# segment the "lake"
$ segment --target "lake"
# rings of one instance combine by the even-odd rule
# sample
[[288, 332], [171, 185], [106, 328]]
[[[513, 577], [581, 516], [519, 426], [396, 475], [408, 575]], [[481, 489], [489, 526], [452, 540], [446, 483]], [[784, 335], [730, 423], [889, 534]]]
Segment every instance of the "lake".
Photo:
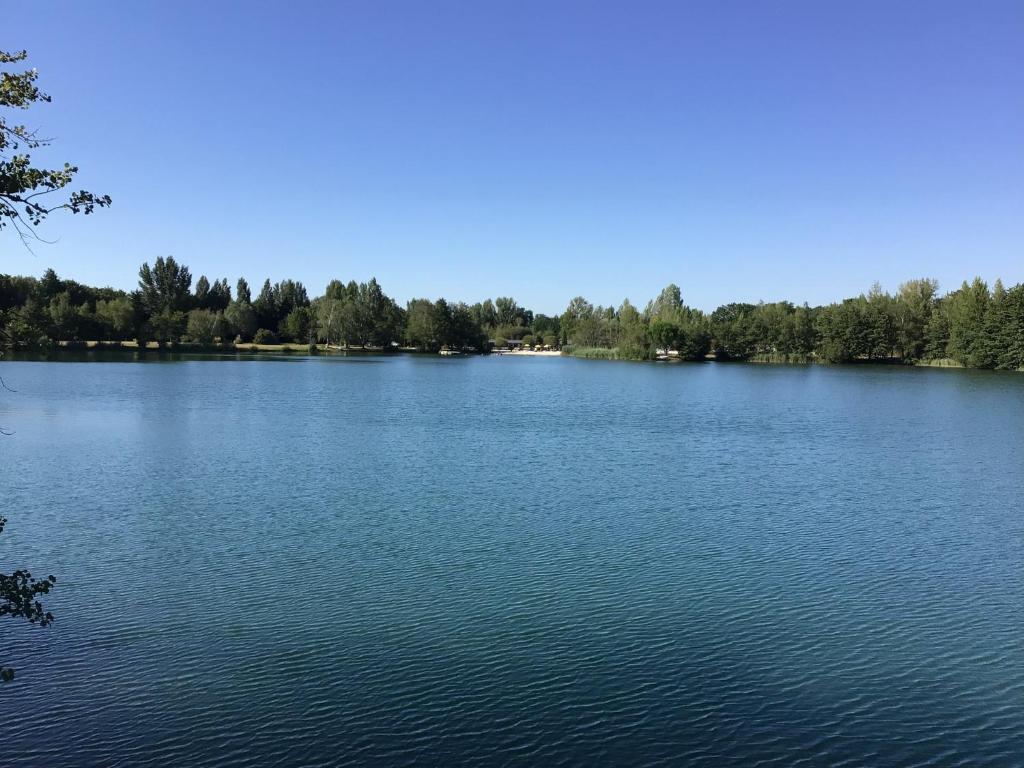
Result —
[[554, 359], [397, 357], [156, 360], [150, 362], [4, 362], [0, 374], [15, 393], [0, 391], [0, 425], [15, 434], [0, 438], [7, 530], [0, 538], [0, 572], [22, 567], [59, 578], [48, 605], [58, 618], [48, 630], [0, 620], [0, 662], [16, 667], [16, 681], [0, 688], [6, 717], [3, 766], [654, 765], [1012, 765], [1024, 757], [1024, 375], [866, 366], [658, 365]]

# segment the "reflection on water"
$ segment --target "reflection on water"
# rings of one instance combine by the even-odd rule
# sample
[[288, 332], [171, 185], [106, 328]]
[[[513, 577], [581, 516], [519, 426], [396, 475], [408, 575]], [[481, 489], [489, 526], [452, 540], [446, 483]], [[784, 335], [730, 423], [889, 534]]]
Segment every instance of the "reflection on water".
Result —
[[1, 622], [4, 661], [18, 667], [18, 680], [0, 691], [10, 710], [40, 714], [6, 735], [3, 763], [10, 766], [167, 765], [507, 764], [872, 765], [1014, 764], [1024, 752], [1023, 604], [1024, 376], [891, 368], [620, 364], [559, 359], [396, 357], [330, 358], [285, 357], [292, 365], [258, 365], [243, 356], [215, 364], [186, 355], [167, 365], [4, 362], [3, 377], [19, 391], [0, 396], [0, 422], [17, 432], [0, 443], [9, 530], [0, 539], [0, 571], [22, 566], [57, 574], [54, 627], [44, 632]]

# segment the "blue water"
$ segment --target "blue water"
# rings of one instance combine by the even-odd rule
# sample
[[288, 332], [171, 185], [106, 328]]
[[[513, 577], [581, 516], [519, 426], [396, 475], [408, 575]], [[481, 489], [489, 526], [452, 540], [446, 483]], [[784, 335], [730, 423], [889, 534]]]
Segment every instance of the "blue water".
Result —
[[0, 762], [3, 766], [652, 765], [1021, 765], [1024, 748], [1024, 375], [879, 367], [631, 364], [554, 359], [406, 357], [119, 363], [3, 362], [0, 374], [18, 393], [0, 392], [0, 425], [16, 433], [0, 440], [8, 529], [0, 538], [0, 572], [22, 567], [59, 577], [48, 605], [58, 618], [48, 630], [0, 620], [0, 662], [17, 667], [16, 681], [0, 688], [0, 704], [8, 716]]

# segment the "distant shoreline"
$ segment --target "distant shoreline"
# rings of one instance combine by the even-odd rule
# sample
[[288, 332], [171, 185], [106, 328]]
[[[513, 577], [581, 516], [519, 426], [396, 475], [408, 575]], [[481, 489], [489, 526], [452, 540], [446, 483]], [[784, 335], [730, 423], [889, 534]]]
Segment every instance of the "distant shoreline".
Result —
[[580, 296], [573, 297], [562, 314], [550, 316], [532, 312], [507, 296], [470, 304], [415, 298], [402, 307], [372, 278], [365, 283], [330, 281], [323, 295], [311, 298], [300, 281], [266, 279], [255, 297], [247, 281], [240, 277], [233, 291], [224, 277], [213, 282], [201, 275], [193, 290], [191, 270], [171, 257], [158, 257], [153, 266], [145, 262], [139, 270], [139, 289], [131, 293], [61, 279], [51, 268], [41, 278], [0, 274], [0, 345], [9, 349], [50, 349], [60, 345], [88, 348], [97, 344], [77, 340], [118, 339], [124, 343], [100, 343], [100, 347], [151, 349], [157, 340], [161, 350], [236, 353], [366, 354], [369, 350], [439, 353], [447, 358], [489, 352], [527, 356], [555, 356], [549, 349], [585, 359], [700, 362], [708, 359], [790, 364], [877, 362], [950, 368], [949, 359], [967, 368], [1017, 370], [1024, 368], [1024, 282], [1007, 289], [998, 279], [992, 287], [979, 278], [941, 296], [935, 279], [906, 280], [893, 295], [875, 285], [865, 294], [815, 308], [786, 301], [725, 304], [708, 313], [685, 304], [679, 286], [670, 283], [641, 310], [625, 299], [619, 307], [595, 305]]
[[[6, 351], [0, 354], [0, 361], [46, 362], [87, 361], [101, 355], [132, 361], [184, 355], [195, 356], [253, 358], [279, 356], [312, 357], [349, 357], [409, 355], [438, 358], [439, 352], [406, 347], [381, 348], [367, 347], [337, 347], [316, 344], [314, 352], [309, 346], [293, 344], [258, 344], [200, 345], [186, 342], [160, 347], [153, 341], [141, 352], [134, 341], [119, 342], [62, 342], [52, 347]], [[717, 359], [712, 354], [699, 361], [677, 358], [657, 361], [615, 356], [615, 350], [602, 350], [608, 354], [598, 356], [555, 350], [509, 350], [483, 353], [460, 353], [457, 357], [481, 356], [524, 358], [533, 357], [630, 362], [658, 362], [671, 365], [683, 364], [720, 363], [731, 365], [783, 365], [796, 366], [819, 365], [829, 366], [842, 365], [971, 370], [987, 370], [971, 368], [951, 359], [920, 360], [910, 363], [894, 359], [861, 359], [838, 364], [817, 359], [812, 356], [762, 355], [742, 360]], [[1002, 369], [1014, 373], [1024, 373], [1024, 369]]]
[[560, 357], [564, 354], [558, 350], [515, 350], [513, 351], [493, 351], [489, 354], [501, 356], [518, 357]]

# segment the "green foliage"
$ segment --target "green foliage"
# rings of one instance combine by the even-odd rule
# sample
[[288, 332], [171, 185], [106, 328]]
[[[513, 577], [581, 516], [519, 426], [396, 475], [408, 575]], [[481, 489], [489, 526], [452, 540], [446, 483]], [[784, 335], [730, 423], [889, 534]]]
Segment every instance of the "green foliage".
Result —
[[63, 292], [52, 298], [48, 306], [48, 312], [51, 322], [51, 336], [56, 339], [72, 340], [77, 338], [78, 318], [78, 312], [72, 304], [68, 292]]
[[1005, 323], [1000, 332], [1000, 352], [998, 358], [998, 367], [1013, 370], [1024, 370], [1024, 283], [1007, 290], [1005, 299], [1006, 305]]
[[512, 297], [499, 297], [494, 300], [494, 308], [495, 314], [494, 325], [509, 327], [529, 327], [533, 321], [533, 313], [520, 307]]
[[616, 359], [644, 360], [653, 358], [657, 349], [676, 352], [681, 359], [702, 359], [710, 349], [711, 339], [707, 318], [700, 312], [685, 306], [679, 288], [673, 284], [665, 288], [658, 297], [650, 302], [642, 315], [627, 299], [618, 308], [595, 306], [582, 297], [574, 297], [561, 317], [559, 324], [561, 335], [576, 356], [600, 357], [595, 349], [615, 350], [611, 356]]
[[533, 323], [531, 327], [535, 336], [543, 337], [546, 343], [551, 343], [548, 339], [557, 340], [559, 335], [560, 327], [560, 319], [557, 317], [550, 317], [543, 314], [538, 314], [534, 316]]
[[[111, 197], [82, 190], [65, 193], [79, 169], [67, 162], [55, 169], [35, 166], [28, 151], [46, 147], [50, 143], [25, 125], [11, 122], [0, 112], [0, 230], [10, 225], [26, 244], [29, 239], [38, 239], [35, 230], [51, 212], [62, 209], [77, 213], [90, 214], [98, 207], [111, 205]], [[25, 110], [38, 103], [48, 103], [52, 98], [38, 89], [36, 69], [7, 72], [4, 65], [19, 64], [27, 58], [26, 50], [12, 53], [0, 50], [0, 107]]]
[[597, 308], [581, 296], [577, 296], [572, 299], [560, 319], [560, 326], [565, 337], [571, 345], [583, 348], [610, 346], [607, 330], [603, 323], [604, 314]]
[[987, 283], [976, 277], [970, 285], [965, 281], [960, 289], [947, 297], [949, 317], [950, 321], [948, 350], [949, 356], [968, 367], [993, 367], [995, 362], [992, 346], [988, 342], [985, 335], [988, 329], [987, 314], [989, 310], [991, 298]]
[[277, 336], [271, 331], [264, 328], [258, 329], [253, 337], [253, 343], [260, 345], [268, 345], [277, 343]]
[[82, 285], [48, 270], [39, 278], [0, 275], [0, 336], [4, 345], [24, 348], [88, 340], [156, 339], [162, 344], [177, 342], [184, 335], [205, 344], [218, 338], [249, 342], [261, 328], [260, 339], [277, 338], [289, 343], [384, 348], [397, 341], [430, 352], [446, 348], [483, 351], [511, 340], [576, 349], [575, 354], [637, 360], [653, 359], [660, 352], [682, 359], [701, 360], [711, 351], [722, 360], [855, 362], [859, 361], [916, 362], [949, 358], [964, 366], [1015, 369], [1024, 367], [1024, 285], [1006, 289], [998, 280], [991, 290], [980, 278], [941, 298], [935, 280], [917, 279], [904, 282], [893, 296], [875, 285], [865, 294], [823, 307], [796, 306], [789, 302], [725, 304], [709, 315], [685, 305], [678, 285], [669, 285], [641, 312], [626, 299], [618, 308], [596, 305], [576, 296], [560, 317], [535, 314], [508, 296], [471, 305], [415, 298], [401, 309], [372, 278], [366, 283], [331, 281], [322, 295], [310, 302], [300, 281], [264, 282], [254, 304], [246, 280], [238, 280], [234, 302], [226, 277], [213, 283], [202, 276], [190, 293], [191, 271], [170, 257], [140, 268], [139, 290], [132, 294]]
[[926, 330], [930, 323], [938, 287], [937, 281], [930, 279], [914, 279], [901, 284], [893, 303], [893, 318], [897, 349], [901, 358], [908, 361], [919, 359], [925, 351], [926, 342]]
[[405, 344], [424, 350], [436, 343], [436, 335], [434, 325], [433, 303], [426, 299], [413, 299], [407, 304], [406, 315]]
[[714, 350], [717, 357], [724, 359], [745, 360], [758, 353], [764, 334], [763, 324], [758, 316], [759, 309], [765, 305], [756, 306], [751, 304], [732, 303], [718, 308], [709, 317], [714, 336]]
[[308, 343], [310, 339], [314, 317], [310, 308], [306, 306], [297, 306], [289, 312], [281, 322], [279, 328], [280, 336], [284, 339], [300, 343]]
[[948, 358], [948, 349], [950, 333], [949, 307], [948, 302], [943, 299], [936, 302], [932, 309], [930, 316], [924, 330], [923, 343], [923, 358], [935, 360]]
[[171, 255], [165, 259], [161, 257], [157, 258], [152, 268], [144, 262], [139, 271], [139, 290], [141, 302], [146, 312], [152, 315], [175, 313], [187, 311], [192, 303], [189, 291], [192, 279], [189, 269], [184, 265], [179, 265]]
[[222, 338], [226, 338], [235, 333], [242, 342], [250, 340], [257, 329], [257, 316], [249, 302], [241, 299], [237, 299], [230, 303], [224, 313], [224, 332], [220, 334]]
[[584, 359], [615, 360], [626, 359], [634, 359], [632, 358], [625, 358], [620, 355], [619, 349], [615, 348], [591, 347], [576, 347], [570, 346], [563, 350], [563, 352], [572, 356]]
[[443, 298], [433, 303], [426, 299], [414, 299], [408, 303], [405, 314], [405, 341], [407, 345], [426, 351], [436, 351], [442, 348], [483, 351], [487, 345], [487, 337], [480, 325], [478, 319], [479, 315], [470, 307], [462, 303], [450, 305]]
[[157, 314], [150, 317], [148, 325], [152, 333], [152, 337], [156, 340], [161, 347], [168, 343], [172, 344], [178, 342], [185, 331], [187, 319], [185, 312], [174, 311], [166, 307]]
[[226, 278], [222, 279], [211, 284], [203, 274], [196, 282], [191, 304], [198, 309], [205, 309], [215, 312], [221, 312], [226, 309], [231, 300], [231, 291]]
[[[44, 609], [38, 598], [49, 593], [57, 580], [51, 575], [38, 580], [27, 570], [17, 570], [10, 574], [0, 573], [0, 618], [8, 617], [23, 619], [32, 624], [47, 626], [54, 620], [52, 614]], [[8, 667], [0, 666], [0, 682], [8, 682], [14, 678], [14, 670]], [[0, 534], [2, 534], [7, 520], [0, 516]]]
[[101, 324], [106, 330], [97, 335], [97, 338], [120, 340], [128, 339], [134, 325], [134, 311], [131, 300], [127, 297], [118, 297], [113, 299], [97, 301], [95, 313]]
[[208, 308], [211, 290], [209, 282], [205, 275], [201, 275], [196, 282], [194, 293], [194, 305], [200, 309]]
[[317, 332], [317, 337], [329, 346], [333, 343], [340, 344], [342, 340], [342, 325], [344, 301], [329, 292], [313, 302], [313, 309]]
[[[299, 282], [287, 280], [272, 284], [268, 278], [264, 283], [258, 296], [252, 304], [258, 327], [269, 329], [279, 329], [289, 315], [297, 309], [308, 307], [310, 304], [305, 287]], [[308, 328], [303, 334], [308, 335]]]
[[847, 362], [865, 354], [867, 349], [866, 330], [861, 304], [855, 299], [849, 299], [840, 304], [836, 304], [823, 308], [817, 317], [816, 328], [818, 335], [817, 353], [824, 362], [835, 363]]
[[346, 285], [335, 279], [329, 283], [324, 295], [313, 303], [313, 314], [316, 321], [317, 337], [329, 344], [385, 348], [402, 338], [404, 321], [403, 312], [391, 298], [385, 295], [376, 280], [372, 278], [368, 283], [358, 283], [351, 281]]
[[237, 282], [236, 287], [236, 300], [247, 304], [251, 304], [251, 293], [248, 283], [244, 277], [240, 277]]
[[6, 346], [17, 348], [36, 348], [48, 346], [51, 342], [47, 329], [49, 318], [40, 301], [30, 296], [26, 301], [24, 305], [14, 310], [9, 310], [3, 314], [3, 339]]
[[188, 313], [187, 322], [187, 334], [192, 341], [205, 345], [212, 344], [218, 333], [218, 315], [207, 309], [195, 309]]
[[649, 359], [652, 354], [649, 331], [640, 312], [626, 298], [620, 306], [616, 316], [617, 322], [615, 344], [625, 357], [632, 359]]

